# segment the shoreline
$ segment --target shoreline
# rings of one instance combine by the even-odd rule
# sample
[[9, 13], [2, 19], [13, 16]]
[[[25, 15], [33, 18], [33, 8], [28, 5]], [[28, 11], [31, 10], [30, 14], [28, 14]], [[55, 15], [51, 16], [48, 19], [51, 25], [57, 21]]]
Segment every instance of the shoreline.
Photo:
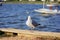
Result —
[[[41, 1], [9, 1], [5, 2], [2, 2], [2, 4], [43, 4], [43, 2]], [[49, 2], [45, 2], [45, 6], [46, 4], [50, 4], [51, 3]], [[54, 2], [52, 3], [51, 4], [57, 4]], [[59, 3], [59, 5], [60, 5], [60, 4]]]
[[[60, 33], [54, 32], [49, 32], [39, 31], [35, 31], [31, 30], [33, 31], [29, 30], [23, 30], [19, 29], [7, 28], [0, 28], [0, 30], [6, 33], [9, 33], [7, 34], [12, 36], [6, 36], [8, 37], [5, 36], [1, 38], [0, 36], [0, 40], [9, 40], [7, 39], [12, 40], [21, 40], [19, 39], [24, 40], [60, 40]], [[17, 34], [16, 36], [11, 35], [14, 33], [18, 33]]]
[[[11, 4], [43, 4], [43, 2], [41, 1], [6, 1], [8, 2], [4, 2], [2, 3]], [[50, 2], [45, 2], [45, 4], [50, 4]], [[54, 2], [53, 1], [53, 3], [54, 3]]]
[[3, 2], [1, 3], [10, 4], [42, 4], [44, 2], [35, 1], [33, 2], [29, 1], [31, 2], [27, 1], [21, 1], [17, 2], [19, 1], [15, 2], [14, 1], [12, 2]]

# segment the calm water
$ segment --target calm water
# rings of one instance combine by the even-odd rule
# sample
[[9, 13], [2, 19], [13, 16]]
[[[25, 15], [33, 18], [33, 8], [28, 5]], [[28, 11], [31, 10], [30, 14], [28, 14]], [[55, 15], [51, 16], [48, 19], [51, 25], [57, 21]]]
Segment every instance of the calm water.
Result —
[[[50, 15], [46, 16], [41, 15], [41, 13], [34, 12], [34, 9], [37, 9], [42, 8], [42, 5], [32, 4], [3, 4], [3, 6], [0, 6], [0, 28], [14, 28], [21, 29], [25, 29], [29, 30], [31, 28], [29, 27], [25, 24], [25, 23], [27, 19], [27, 18], [29, 14], [32, 18], [34, 20], [41, 24], [43, 26], [45, 25], [46, 27], [41, 27], [43, 28], [39, 27], [36, 27], [35, 30], [44, 31], [49, 31], [56, 32], [60, 32], [60, 15], [56, 14], [54, 15], [48, 14]], [[26, 12], [27, 10], [29, 13], [28, 15]], [[45, 8], [49, 8], [47, 7], [45, 6]], [[53, 9], [54, 9], [54, 8], [53, 7]]]

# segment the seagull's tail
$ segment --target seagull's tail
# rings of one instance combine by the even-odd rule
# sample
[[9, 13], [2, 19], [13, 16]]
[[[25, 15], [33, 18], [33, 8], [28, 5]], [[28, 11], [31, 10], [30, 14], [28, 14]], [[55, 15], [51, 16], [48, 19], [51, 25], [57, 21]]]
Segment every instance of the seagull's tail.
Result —
[[40, 25], [42, 24], [37, 24]]

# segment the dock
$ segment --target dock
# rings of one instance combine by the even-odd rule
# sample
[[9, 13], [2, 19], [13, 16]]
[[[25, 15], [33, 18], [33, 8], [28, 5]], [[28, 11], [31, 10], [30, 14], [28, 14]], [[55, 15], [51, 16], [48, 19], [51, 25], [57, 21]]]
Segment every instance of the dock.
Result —
[[42, 39], [40, 40], [44, 39], [49, 40], [58, 40], [56, 39], [60, 40], [60, 33], [56, 32], [48, 32], [40, 31], [28, 30], [17, 29], [9, 28], [0, 28], [0, 31], [7, 32], [5, 33], [10, 34], [17, 33], [17, 36], [21, 37], [25, 38], [23, 37], [31, 39], [31, 38], [34, 39], [32, 38], [36, 39], [37, 37], [38, 40]]

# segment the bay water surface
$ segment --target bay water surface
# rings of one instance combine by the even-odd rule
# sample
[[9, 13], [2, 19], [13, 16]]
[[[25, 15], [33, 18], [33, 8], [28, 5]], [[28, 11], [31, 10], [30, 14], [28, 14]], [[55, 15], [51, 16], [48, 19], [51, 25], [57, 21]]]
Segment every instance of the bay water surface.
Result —
[[[44, 27], [36, 27], [35, 30], [42, 31], [47, 31], [56, 32], [60, 32], [60, 14], [49, 14], [48, 16], [42, 15], [40, 15], [42, 14], [34, 11], [36, 9], [42, 8], [43, 5], [41, 4], [2, 4], [4, 5], [0, 6], [0, 28], [13, 28], [20, 29], [29, 30], [31, 28], [27, 26], [26, 23], [27, 17], [30, 15], [32, 19], [39, 23], [43, 26], [46, 26]], [[47, 7], [45, 6], [45, 8], [49, 8]], [[53, 9], [55, 9], [54, 6]], [[29, 12], [29, 14], [26, 13]]]

